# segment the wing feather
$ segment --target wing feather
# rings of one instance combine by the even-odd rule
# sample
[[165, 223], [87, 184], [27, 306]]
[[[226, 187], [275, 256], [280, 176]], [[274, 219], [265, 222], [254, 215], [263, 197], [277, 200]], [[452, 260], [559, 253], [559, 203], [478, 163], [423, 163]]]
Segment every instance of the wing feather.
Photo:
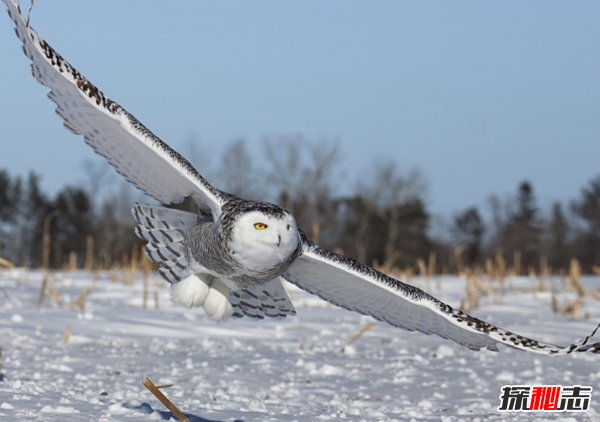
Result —
[[210, 210], [215, 218], [220, 214], [224, 200], [223, 193], [209, 184], [188, 161], [162, 141], [134, 117], [118, 104], [107, 97], [59, 54], [27, 24], [18, 6], [10, 0], [3, 0], [8, 9], [9, 15], [16, 25], [15, 31], [22, 44], [24, 53], [31, 61], [31, 67], [34, 77], [43, 85], [51, 89], [48, 98], [56, 104], [56, 111], [63, 119], [65, 127], [76, 134], [84, 136], [85, 142], [112, 165], [118, 173], [146, 194], [163, 203], [178, 203], [190, 195], [201, 208]]
[[283, 286], [280, 278], [276, 278], [264, 284], [249, 285], [243, 289], [232, 292], [229, 299], [234, 309], [233, 314], [234, 317], [241, 317], [246, 316], [257, 319], [263, 319], [266, 317], [278, 319], [282, 319], [289, 315], [294, 316], [296, 312]]
[[496, 351], [498, 343], [519, 349], [549, 355], [558, 355], [579, 352], [600, 353], [600, 343], [587, 343], [599, 327], [581, 342], [565, 347], [548, 344], [510, 332], [460, 311], [444, 303], [416, 287], [401, 282], [357, 261], [334, 253], [324, 249], [304, 238], [302, 253], [284, 274], [285, 279], [301, 288], [343, 308], [372, 316], [402, 329], [437, 335], [456, 342], [471, 349], [478, 350], [484, 348]]

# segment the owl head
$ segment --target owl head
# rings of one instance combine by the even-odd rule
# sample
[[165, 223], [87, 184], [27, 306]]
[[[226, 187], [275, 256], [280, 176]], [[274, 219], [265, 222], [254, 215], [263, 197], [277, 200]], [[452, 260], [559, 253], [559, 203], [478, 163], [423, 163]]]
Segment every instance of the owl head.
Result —
[[252, 271], [264, 271], [275, 268], [288, 260], [296, 251], [299, 245], [300, 239], [295, 219], [289, 212], [273, 204], [258, 202], [239, 203], [232, 215], [227, 216], [226, 208], [223, 213], [225, 217], [222, 225], [226, 231], [226, 239], [230, 253], [241, 266]]

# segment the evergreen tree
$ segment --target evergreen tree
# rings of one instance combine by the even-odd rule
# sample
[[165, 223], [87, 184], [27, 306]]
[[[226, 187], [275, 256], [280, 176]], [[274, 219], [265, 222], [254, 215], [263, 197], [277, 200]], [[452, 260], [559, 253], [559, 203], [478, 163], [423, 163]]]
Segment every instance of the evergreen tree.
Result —
[[464, 247], [463, 258], [465, 264], [472, 266], [480, 260], [482, 244], [482, 239], [485, 232], [485, 228], [484, 223], [476, 207], [471, 207], [466, 210], [455, 217], [452, 229], [452, 233], [456, 243]]
[[590, 182], [589, 185], [582, 190], [580, 201], [575, 202], [573, 209], [574, 208], [575, 213], [585, 221], [587, 230], [594, 235], [600, 236], [600, 176]]
[[512, 222], [523, 227], [531, 227], [537, 225], [537, 217], [538, 211], [532, 185], [527, 181], [522, 181], [518, 188], [517, 199], [517, 210], [512, 216]]
[[590, 182], [588, 186], [583, 189], [579, 200], [573, 203], [573, 212], [582, 219], [583, 225], [578, 232], [576, 238], [576, 253], [585, 270], [590, 270], [592, 266], [600, 266], [600, 175]]
[[569, 240], [569, 235], [570, 227], [563, 210], [561, 202], [555, 202], [552, 209], [552, 214], [548, 225], [548, 229], [547, 238], [548, 236], [547, 248], [548, 264], [555, 270], [562, 269], [566, 269], [570, 259], [571, 255]]
[[15, 262], [14, 249], [15, 251], [15, 240], [14, 235], [15, 223], [18, 221], [19, 211], [21, 204], [21, 180], [18, 178], [12, 179], [6, 171], [0, 169], [0, 256]]
[[58, 267], [66, 260], [70, 252], [75, 252], [78, 256], [78, 266], [83, 265], [86, 247], [87, 237], [93, 233], [93, 223], [94, 219], [91, 202], [85, 191], [79, 188], [67, 187], [59, 192], [54, 202], [54, 209], [58, 212], [53, 233], [54, 244], [52, 260], [53, 266]]
[[[46, 195], [41, 191], [40, 184], [40, 177], [36, 174], [32, 172], [28, 175], [25, 186], [22, 205], [19, 212], [19, 220], [16, 227], [19, 246], [17, 264], [21, 265], [26, 264], [36, 267], [42, 265], [43, 237], [43, 227], [45, 219], [49, 216], [52, 211], [52, 206]], [[49, 218], [47, 222], [50, 227], [55, 223]]]
[[538, 209], [532, 185], [528, 181], [524, 181], [519, 185], [515, 205], [515, 210], [501, 230], [500, 240], [501, 238], [500, 246], [504, 252], [506, 258], [510, 263], [517, 252], [521, 257], [521, 269], [534, 268], [539, 264], [541, 256], [541, 241], [542, 231], [541, 222], [538, 216]]

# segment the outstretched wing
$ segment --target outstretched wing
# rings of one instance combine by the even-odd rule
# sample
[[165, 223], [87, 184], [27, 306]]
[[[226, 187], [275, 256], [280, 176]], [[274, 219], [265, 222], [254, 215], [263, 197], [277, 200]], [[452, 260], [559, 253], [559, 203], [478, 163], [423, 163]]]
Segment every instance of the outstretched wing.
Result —
[[108, 98], [62, 57], [26, 23], [19, 7], [10, 0], [3, 0], [8, 9], [9, 15], [16, 25], [15, 32], [23, 44], [23, 51], [31, 61], [32, 72], [37, 81], [51, 89], [48, 97], [57, 105], [56, 112], [64, 119], [64, 125], [75, 134], [83, 135], [86, 143], [102, 156], [126, 179], [146, 194], [163, 203], [178, 203], [190, 195], [201, 208], [209, 209], [215, 218], [220, 214], [221, 206], [224, 201], [224, 194], [209, 184], [188, 161], [162, 141], [122, 107]]
[[587, 343], [599, 327], [581, 342], [564, 347], [547, 344], [505, 330], [455, 309], [417, 288], [398, 281], [354, 260], [323, 249], [304, 238], [303, 252], [283, 275], [285, 279], [303, 289], [343, 308], [371, 316], [403, 329], [441, 336], [474, 350], [485, 348], [496, 350], [498, 342], [517, 349], [550, 355], [567, 354], [574, 352], [585, 352], [600, 353], [600, 343]]

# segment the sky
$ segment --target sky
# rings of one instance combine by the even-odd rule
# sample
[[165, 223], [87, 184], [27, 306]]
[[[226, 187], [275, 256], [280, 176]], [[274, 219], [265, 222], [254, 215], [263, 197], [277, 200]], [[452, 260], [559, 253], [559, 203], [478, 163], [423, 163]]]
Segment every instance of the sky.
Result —
[[[532, 181], [541, 206], [549, 208], [554, 200], [568, 201], [577, 197], [583, 187], [600, 172], [600, 1], [414, 1], [380, 0], [373, 2], [345, 0], [193, 1], [118, 1], [38, 0], [31, 15], [32, 26], [61, 54], [110, 97], [118, 102], [174, 148], [186, 154], [191, 135], [212, 149], [243, 136], [256, 149], [262, 137], [302, 133], [307, 139], [336, 138], [341, 145], [345, 183], [359, 180], [384, 161], [394, 161], [403, 172], [418, 168], [425, 176], [428, 188], [424, 195], [432, 212], [446, 217], [473, 205], [485, 208], [489, 194], [513, 195], [520, 180]], [[0, 15], [0, 168], [22, 176], [32, 169], [41, 175], [43, 188], [54, 193], [65, 184], [84, 183], [86, 161], [100, 161], [82, 141], [65, 130], [45, 95], [46, 89], [33, 81], [8, 17]]]

